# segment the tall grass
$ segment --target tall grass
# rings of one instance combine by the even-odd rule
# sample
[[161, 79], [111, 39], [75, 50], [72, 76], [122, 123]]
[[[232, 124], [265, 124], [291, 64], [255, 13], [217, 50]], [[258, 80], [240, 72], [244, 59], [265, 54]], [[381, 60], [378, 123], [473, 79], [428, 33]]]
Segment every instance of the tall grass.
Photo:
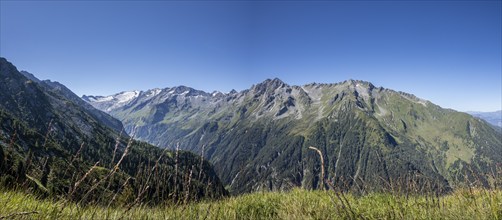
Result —
[[493, 219], [497, 220], [502, 219], [502, 191], [496, 190], [478, 189], [474, 190], [464, 189], [458, 190], [448, 195], [436, 197], [421, 195], [408, 196], [385, 193], [370, 193], [363, 196], [356, 196], [352, 194], [345, 194], [343, 203], [335, 198], [335, 191], [311, 191], [300, 189], [295, 189], [289, 192], [278, 192], [254, 193], [225, 199], [217, 201], [204, 201], [173, 206], [162, 205], [153, 207], [142, 205], [138, 205], [131, 208], [123, 207], [108, 208], [103, 206], [80, 206], [76, 203], [67, 204], [61, 209], [63, 202], [47, 199], [39, 199], [32, 195], [11, 191], [3, 191], [0, 195], [0, 219], [7, 216], [17, 219], [52, 219], [56, 218], [65, 219], [162, 219]]
[[[86, 170], [70, 170], [83, 161], [79, 157], [84, 147], [83, 143], [74, 155], [68, 158], [66, 166], [60, 168], [64, 178], [71, 173], [67, 190], [60, 190], [60, 194], [53, 194], [49, 195], [49, 191], [43, 183], [37, 179], [43, 171], [36, 173], [31, 170], [14, 173], [14, 166], [10, 166], [4, 171], [16, 174], [16, 182], [8, 181], [9, 185], [0, 184], [0, 219], [29, 219], [33, 218], [40, 219], [97, 218], [111, 218], [118, 219], [125, 217], [138, 216], [138, 210], [145, 210], [146, 206], [150, 207], [161, 204], [165, 206], [179, 206], [200, 199], [199, 193], [208, 198], [219, 197], [216, 193], [209, 192], [209, 187], [212, 183], [212, 179], [202, 171], [208, 166], [201, 157], [199, 167], [194, 164], [186, 168], [183, 160], [186, 156], [176, 147], [174, 162], [174, 175], [169, 163], [165, 158], [170, 157], [167, 148], [154, 155], [155, 160], [146, 153], [147, 161], [140, 161], [136, 173], [130, 176], [121, 171], [121, 164], [131, 151], [134, 138], [130, 137], [121, 156], [117, 154], [120, 143], [120, 135], [116, 142], [109, 168], [99, 166], [104, 161], [99, 161]], [[16, 132], [11, 138], [7, 154], [11, 155], [17, 152], [13, 148], [16, 142]], [[31, 159], [26, 159], [19, 153], [20, 161], [27, 161], [27, 168], [31, 162]], [[47, 156], [45, 162], [41, 162], [43, 168], [50, 161]], [[45, 136], [44, 147], [49, 137], [49, 131]], [[19, 176], [26, 176], [26, 180], [18, 180]], [[0, 169], [0, 177], [7, 173]], [[27, 158], [32, 158], [29, 152]], [[114, 161], [117, 155], [118, 161]], [[30, 182], [36, 182], [36, 186]], [[131, 216], [129, 211], [133, 212]]]
[[[196, 190], [193, 186], [195, 176], [200, 180], [204, 180], [202, 171], [204, 162], [202, 154], [199, 164], [193, 164], [188, 168], [182, 169], [179, 146], [176, 146], [173, 169], [162, 169], [161, 162], [167, 153], [164, 149], [156, 159], [145, 164], [138, 171], [134, 177], [129, 176], [120, 183], [120, 187], [114, 191], [109, 190], [113, 177], [119, 174], [120, 166], [131, 148], [133, 138], [131, 137], [118, 161], [115, 162], [118, 140], [115, 147], [109, 169], [98, 167], [99, 161], [85, 172], [72, 178], [72, 184], [67, 193], [57, 197], [37, 196], [37, 194], [29, 194], [25, 186], [14, 190], [0, 187], [0, 219], [489, 219], [502, 220], [502, 190], [498, 186], [500, 169], [493, 173], [493, 186], [489, 188], [460, 188], [443, 196], [436, 193], [423, 193], [417, 182], [408, 183], [405, 194], [398, 190], [376, 192], [361, 190], [365, 193], [348, 193], [338, 188], [329, 180], [324, 178], [324, 165], [322, 152], [313, 146], [309, 148], [317, 151], [320, 157], [322, 170], [320, 176], [321, 190], [294, 189], [288, 192], [260, 192], [217, 200], [201, 200], [190, 198], [190, 193]], [[136, 179], [137, 188], [125, 201], [119, 202], [120, 197], [131, 183], [132, 179]], [[172, 178], [174, 190], [167, 196], [159, 195], [166, 192], [159, 189]], [[82, 186], [92, 174], [99, 171], [104, 173], [92, 182], [87, 182], [87, 186], [84, 190]], [[153, 203], [144, 198], [148, 194], [164, 200], [162, 202]], [[72, 166], [84, 146], [83, 143], [69, 162]], [[110, 197], [95, 192], [107, 192]], [[212, 185], [208, 177], [205, 184]], [[96, 198], [86, 199], [96, 193]], [[389, 182], [390, 188], [394, 189], [392, 182]], [[78, 190], [82, 191], [76, 199]], [[199, 165], [199, 172], [195, 169]]]

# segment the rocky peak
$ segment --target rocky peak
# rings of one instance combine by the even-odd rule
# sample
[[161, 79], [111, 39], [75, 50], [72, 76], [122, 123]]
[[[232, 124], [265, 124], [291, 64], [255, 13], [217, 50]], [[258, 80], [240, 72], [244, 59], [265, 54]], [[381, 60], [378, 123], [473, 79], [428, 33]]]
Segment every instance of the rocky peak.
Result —
[[358, 87], [365, 88], [369, 90], [371, 90], [375, 88], [375, 87], [371, 82], [360, 80], [356, 80], [350, 79], [348, 80], [343, 82], [342, 84], [346, 84], [351, 87]]
[[18, 73], [18, 69], [11, 63], [4, 58], [2, 57], [0, 57], [0, 76], [8, 78], [20, 79], [21, 78], [26, 78], [26, 76], [24, 76], [21, 74], [15, 74]]
[[288, 85], [278, 78], [273, 78], [275, 79], [268, 79], [263, 82], [263, 83], [269, 87], [276, 88], [281, 88], [287, 86], [288, 86]]
[[192, 89], [192, 88], [184, 86], [179, 86], [172, 88], [175, 90], [173, 90], [175, 94], [179, 94], [185, 92], [189, 92], [194, 89]]
[[289, 87], [289, 85], [288, 85], [281, 80], [277, 78], [273, 78], [275, 79], [268, 79], [264, 81], [263, 82], [253, 86], [252, 89], [255, 92], [259, 95], [266, 93], [272, 93], [277, 89], [287, 87]]
[[39, 82], [41, 81], [32, 74], [26, 71], [20, 71], [20, 73], [30, 80], [34, 81], [35, 82]]
[[188, 96], [196, 96], [200, 95], [205, 96], [209, 96], [209, 94], [203, 91], [194, 89], [190, 87], [184, 86], [177, 86], [179, 87], [175, 87], [170, 91], [174, 91], [174, 94]]

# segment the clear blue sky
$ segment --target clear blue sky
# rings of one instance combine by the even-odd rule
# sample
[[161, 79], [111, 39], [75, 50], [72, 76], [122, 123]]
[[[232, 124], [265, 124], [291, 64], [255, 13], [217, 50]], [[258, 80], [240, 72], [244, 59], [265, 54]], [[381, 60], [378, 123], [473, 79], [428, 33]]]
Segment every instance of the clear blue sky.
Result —
[[0, 1], [0, 56], [5, 57], [19, 68], [34, 73], [39, 79], [49, 79], [61, 82], [78, 94], [107, 95], [126, 90], [142, 90], [185, 85], [210, 92], [216, 90], [226, 92], [232, 89], [243, 90], [268, 78], [278, 77], [289, 84], [300, 85], [312, 82], [332, 83], [350, 79], [368, 80], [378, 86], [411, 93], [445, 107], [463, 111], [469, 110], [488, 111], [502, 109], [502, 90], [501, 1], [345, 1], [237, 2], [221, 1], [217, 2], [113, 1]]

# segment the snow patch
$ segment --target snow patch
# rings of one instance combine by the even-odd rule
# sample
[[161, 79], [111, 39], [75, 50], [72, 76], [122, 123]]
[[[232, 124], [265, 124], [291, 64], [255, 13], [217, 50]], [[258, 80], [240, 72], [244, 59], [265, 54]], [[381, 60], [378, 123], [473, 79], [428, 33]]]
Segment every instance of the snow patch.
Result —
[[119, 94], [116, 96], [115, 97], [115, 101], [116, 99], [117, 103], [123, 103], [128, 102], [135, 98], [139, 96], [139, 91], [135, 90], [135, 91], [124, 92]]
[[158, 95], [161, 91], [162, 90], [157, 88], [155, 89], [149, 90], [147, 94], [146, 93], [146, 97], [149, 97]]
[[113, 100], [113, 96], [106, 96], [106, 97], [92, 98], [95, 100], [92, 102], [104, 102], [111, 101]]
[[90, 98], [89, 100], [93, 106], [101, 106], [100, 109], [105, 109], [106, 112], [110, 112], [112, 110], [123, 106], [129, 103], [140, 95], [140, 91], [134, 90], [136, 91], [121, 92], [121, 93], [109, 96], [103, 97]]

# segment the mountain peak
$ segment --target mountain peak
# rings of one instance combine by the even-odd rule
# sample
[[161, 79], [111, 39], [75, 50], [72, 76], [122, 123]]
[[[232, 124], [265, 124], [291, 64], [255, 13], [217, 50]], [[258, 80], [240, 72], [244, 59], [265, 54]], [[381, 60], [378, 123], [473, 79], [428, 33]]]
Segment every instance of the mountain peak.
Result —
[[20, 73], [30, 80], [34, 81], [35, 82], [39, 82], [41, 81], [32, 74], [28, 72], [23, 70], [24, 71], [20, 71]]
[[276, 77], [276, 78], [271, 79], [267, 79], [265, 80], [261, 83], [259, 84], [263, 84], [269, 86], [277, 87], [281, 87], [287, 85], [287, 84], [283, 82], [283, 81]]
[[361, 86], [369, 88], [367, 89], [372, 89], [376, 87], [370, 82], [362, 80], [358, 80], [350, 79], [345, 81], [341, 84], [348, 84], [352, 86]]
[[273, 79], [267, 79], [271, 82], [269, 83], [275, 84], [288, 85], [280, 79], [276, 77]]
[[[324, 148], [328, 159], [350, 165], [329, 168], [329, 178], [343, 177], [371, 181], [383, 177], [396, 180], [416, 171], [431, 179], [437, 180], [440, 185], [434, 189], [450, 187], [448, 181], [457, 182], [448, 178], [470, 163], [477, 164], [478, 158], [485, 157], [497, 162], [501, 161], [500, 141], [495, 138], [497, 133], [481, 120], [474, 120], [470, 116], [442, 109], [408, 94], [378, 87], [366, 81], [352, 79], [337, 83], [314, 83], [301, 86], [291, 86], [276, 78], [266, 80], [238, 93], [234, 90], [226, 94], [215, 92], [200, 97], [189, 92], [187, 87], [172, 88], [163, 92], [159, 98], [140, 99], [108, 113], [122, 119], [128, 132], [137, 127], [138, 138], [164, 146], [172, 146], [179, 143], [180, 149], [202, 152], [214, 163], [216, 171], [234, 193], [249, 192], [262, 189], [281, 190], [293, 186], [316, 188], [317, 175], [311, 171], [319, 165], [302, 151], [313, 144]], [[376, 188], [386, 186], [385, 182], [372, 182]], [[291, 177], [292, 172], [298, 172], [298, 176]], [[385, 166], [393, 167], [388, 173]], [[364, 166], [364, 164], [375, 164], [375, 166]], [[443, 139], [437, 134], [445, 134]], [[206, 146], [203, 151], [199, 146]]]
[[267, 91], [273, 91], [279, 88], [282, 88], [288, 86], [288, 85], [278, 78], [273, 78], [275, 79], [267, 79], [264, 81], [254, 86], [253, 87], [254, 90], [259, 93], [263, 93]]

